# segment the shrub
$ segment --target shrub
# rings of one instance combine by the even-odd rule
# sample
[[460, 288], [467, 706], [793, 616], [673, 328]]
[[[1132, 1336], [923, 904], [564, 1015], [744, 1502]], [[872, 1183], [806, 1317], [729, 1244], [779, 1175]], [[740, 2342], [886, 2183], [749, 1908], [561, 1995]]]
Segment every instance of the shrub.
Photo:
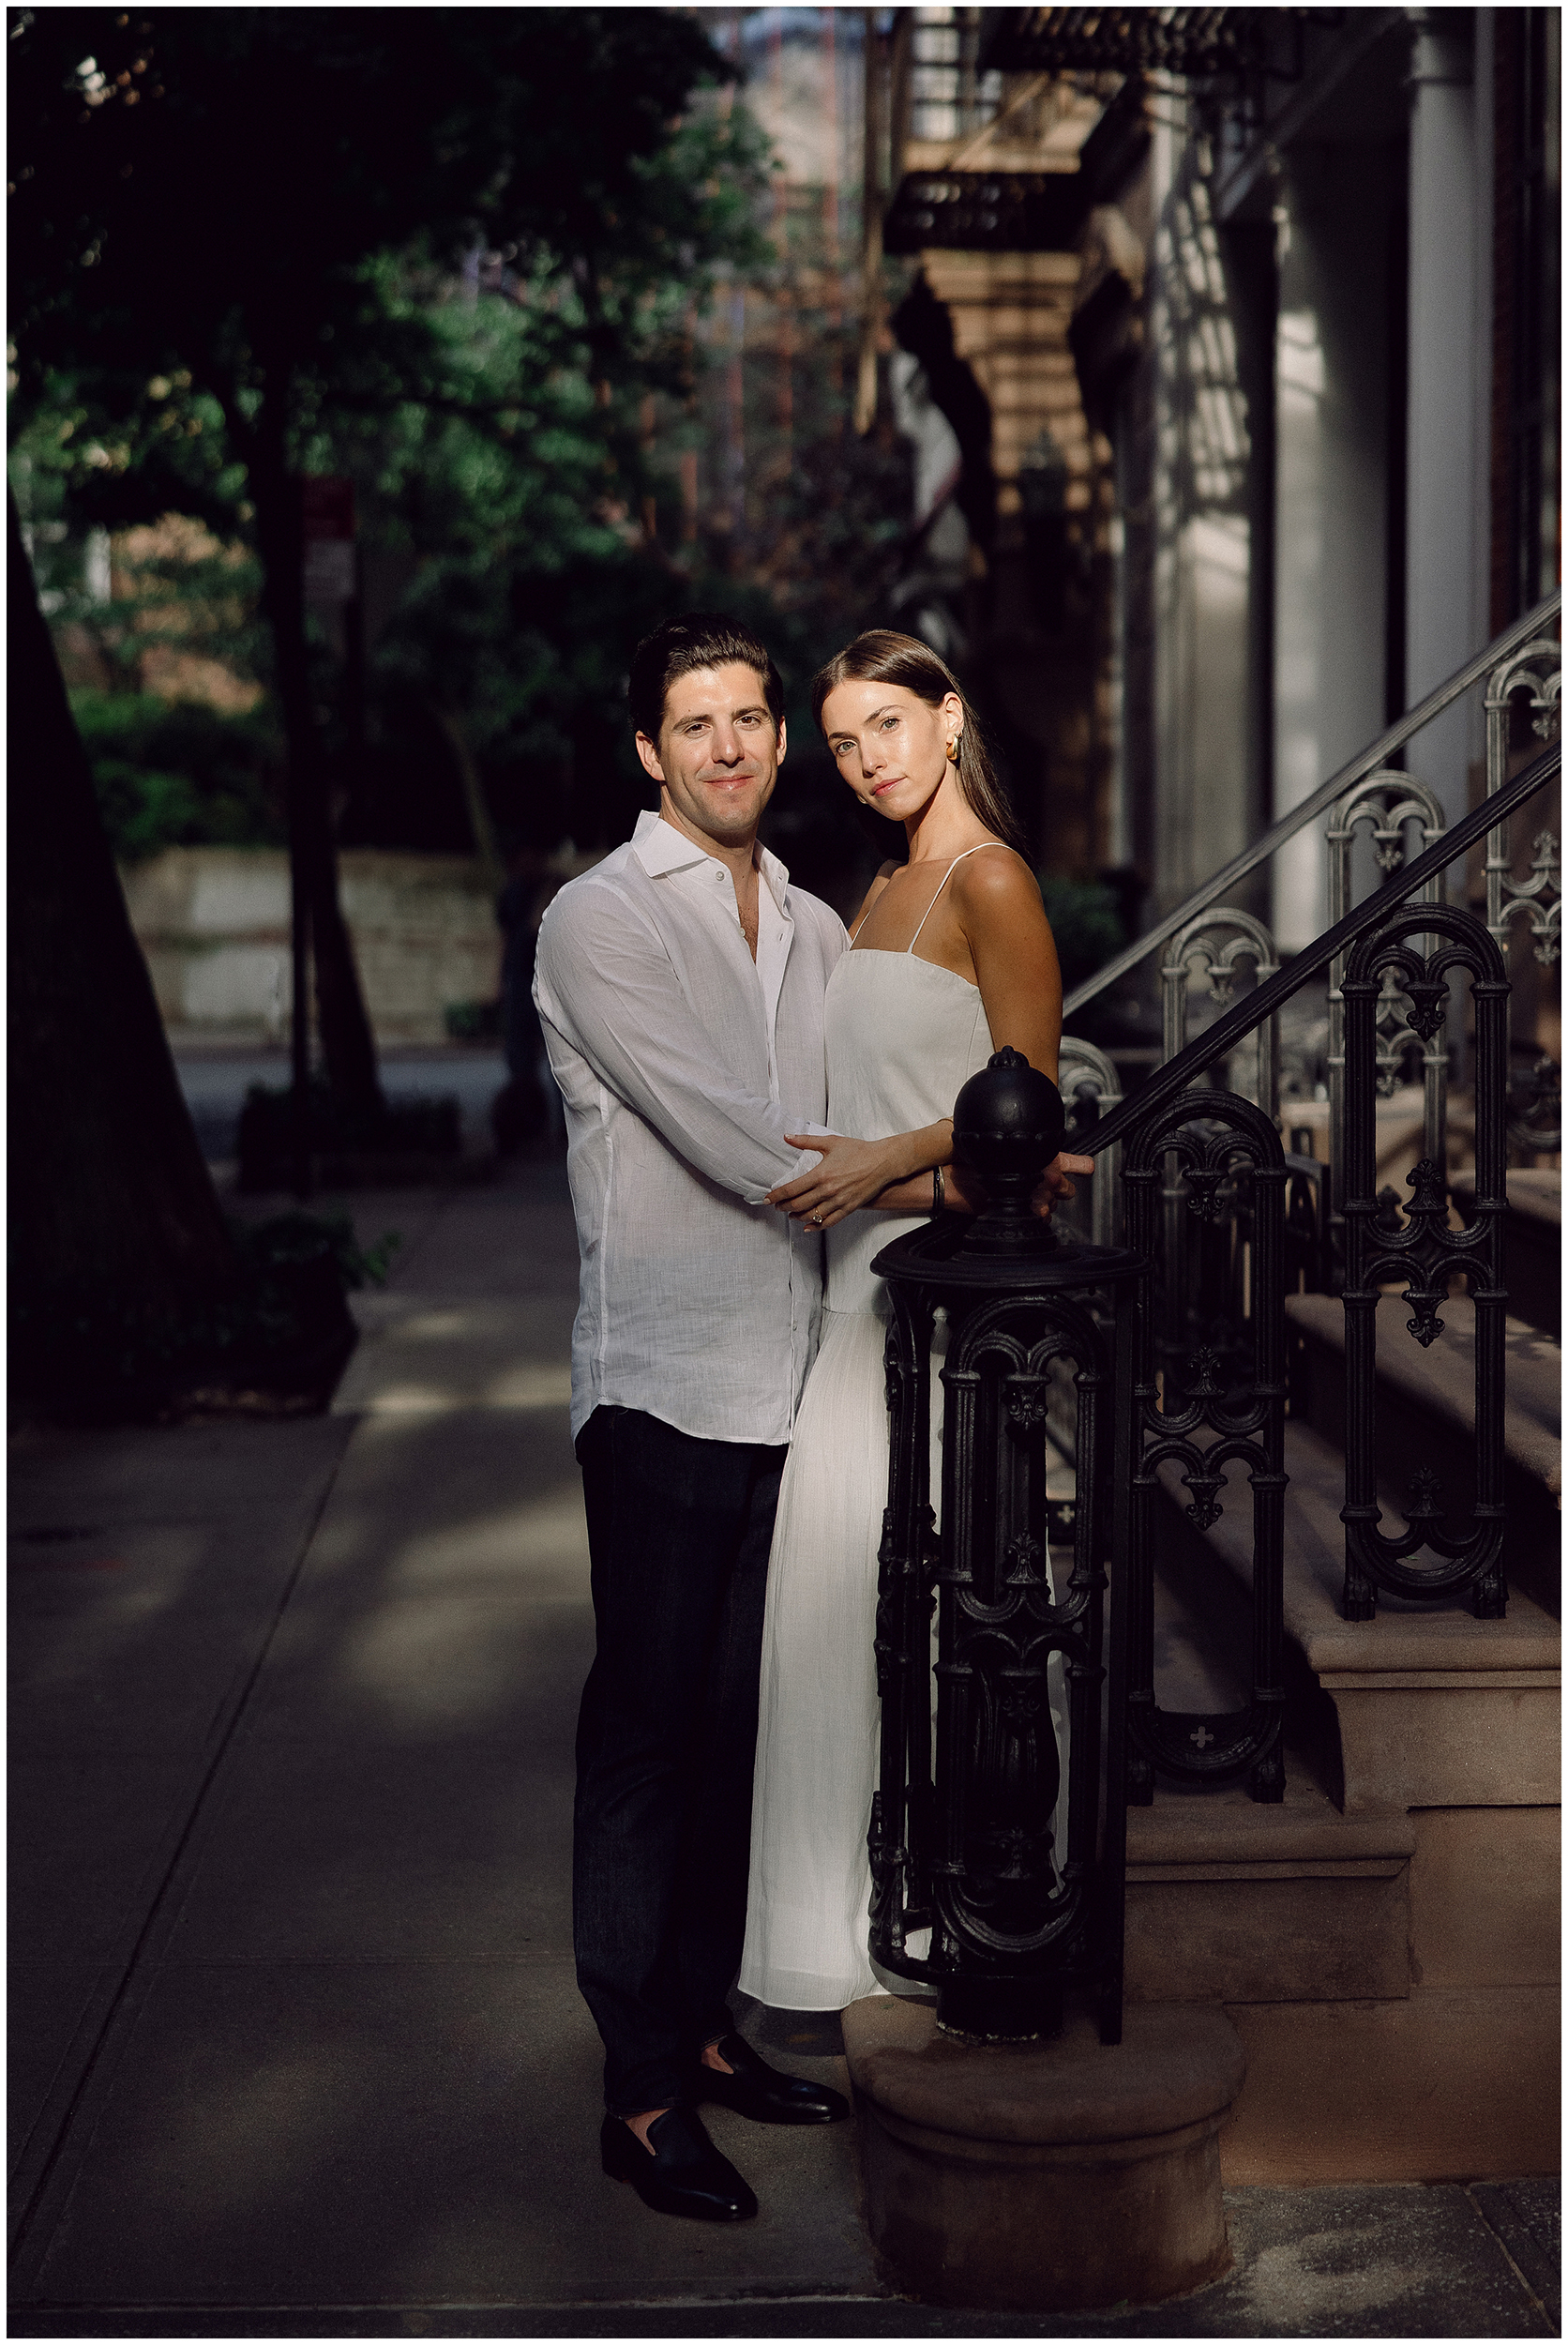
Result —
[[278, 846], [286, 841], [286, 825], [271, 776], [279, 752], [277, 737], [265, 708], [244, 714], [224, 714], [204, 704], [165, 701], [152, 694], [107, 692], [83, 688], [71, 692], [72, 711], [88, 754], [98, 799], [115, 855], [124, 864], [147, 858], [173, 845]]
[[358, 1247], [346, 1211], [313, 1215], [293, 1209], [255, 1224], [231, 1219], [235, 1268], [226, 1293], [204, 1308], [182, 1312], [129, 1310], [110, 1293], [85, 1289], [68, 1294], [12, 1296], [13, 1396], [67, 1421], [125, 1422], [204, 1407], [293, 1414], [324, 1408], [356, 1339], [346, 1293], [383, 1280], [400, 1237], [390, 1233], [369, 1249]]
[[[461, 1145], [460, 1108], [455, 1097], [415, 1097], [387, 1101], [378, 1113], [368, 1114], [345, 1106], [319, 1075], [312, 1079], [309, 1094], [309, 1142], [311, 1154], [327, 1160], [362, 1156], [459, 1158]], [[279, 1185], [291, 1161], [294, 1145], [293, 1095], [289, 1086], [249, 1085], [236, 1129], [240, 1189], [247, 1192], [264, 1191]]]

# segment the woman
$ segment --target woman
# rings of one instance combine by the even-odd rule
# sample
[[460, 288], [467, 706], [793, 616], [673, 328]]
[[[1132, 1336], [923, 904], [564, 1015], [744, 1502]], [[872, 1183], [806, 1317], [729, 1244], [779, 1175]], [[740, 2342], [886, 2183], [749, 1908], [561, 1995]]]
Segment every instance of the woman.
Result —
[[[906, 829], [909, 859], [880, 870], [827, 988], [828, 1118], [840, 1137], [798, 1140], [822, 1153], [816, 1169], [775, 1191], [769, 1202], [827, 1232], [828, 1278], [822, 1346], [803, 1396], [782, 1488], [770, 1563], [755, 1784], [747, 1932], [739, 1985], [758, 2000], [789, 2009], [835, 2009], [879, 1989], [867, 1952], [869, 1884], [867, 1835], [879, 1744], [872, 1634], [889, 1449], [884, 1388], [885, 1290], [869, 1266], [878, 1250], [933, 1209], [972, 1207], [959, 1174], [950, 1174], [953, 1101], [963, 1083], [1006, 1044], [1055, 1079], [1061, 1022], [1061, 974], [1037, 885], [1017, 845], [1017, 828], [963, 697], [946, 666], [918, 639], [876, 629], [852, 643], [816, 678], [812, 705], [840, 773], [861, 801]], [[1059, 1157], [1036, 1202], [1074, 1193], [1067, 1171], [1092, 1169], [1087, 1159]]]

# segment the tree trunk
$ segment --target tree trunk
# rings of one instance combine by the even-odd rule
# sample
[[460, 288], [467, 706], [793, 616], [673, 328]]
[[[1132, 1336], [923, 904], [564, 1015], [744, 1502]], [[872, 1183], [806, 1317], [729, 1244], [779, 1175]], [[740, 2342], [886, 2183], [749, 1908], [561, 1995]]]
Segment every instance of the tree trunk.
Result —
[[16, 1299], [36, 1324], [41, 1313], [55, 1339], [83, 1311], [128, 1325], [144, 1316], [188, 1312], [221, 1297], [236, 1274], [234, 1248], [172, 1060], [146, 964], [134, 933], [25, 551], [13, 501], [8, 501], [10, 834], [13, 878], [9, 953], [11, 1197]]
[[384, 1112], [374, 1044], [339, 896], [336, 850], [329, 816], [325, 763], [310, 701], [306, 637], [297, 484], [285, 469], [280, 393], [270, 388], [248, 456], [250, 492], [256, 508], [258, 547], [263, 569], [263, 606], [273, 634], [279, 698], [288, 749], [291, 852], [309, 904], [320, 1031], [328, 1083], [335, 1097], [348, 1109], [374, 1118]]

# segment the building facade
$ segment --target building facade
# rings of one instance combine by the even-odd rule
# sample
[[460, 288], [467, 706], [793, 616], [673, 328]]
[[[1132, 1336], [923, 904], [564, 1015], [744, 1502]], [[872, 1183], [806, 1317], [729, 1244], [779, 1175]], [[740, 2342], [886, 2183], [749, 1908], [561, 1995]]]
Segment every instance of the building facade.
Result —
[[[892, 106], [911, 78], [897, 50], [946, 45], [949, 136], [894, 137], [883, 241], [918, 260], [914, 288], [892, 320], [951, 419], [970, 477], [956, 485], [970, 530], [970, 652], [1040, 756], [1015, 776], [1048, 860], [1078, 871], [1130, 866], [1151, 915], [1168, 909], [1553, 585], [1560, 572], [1557, 359], [1560, 16], [1552, 9], [1187, 11], [934, 10], [905, 11], [887, 34]], [[1251, 900], [1287, 953], [1319, 932], [1328, 911], [1319, 842], [1303, 837]], [[1428, 779], [1453, 820], [1481, 787], [1476, 720], [1459, 715], [1421, 744]], [[1077, 733], [1080, 763], [1053, 765], [1048, 743]]]

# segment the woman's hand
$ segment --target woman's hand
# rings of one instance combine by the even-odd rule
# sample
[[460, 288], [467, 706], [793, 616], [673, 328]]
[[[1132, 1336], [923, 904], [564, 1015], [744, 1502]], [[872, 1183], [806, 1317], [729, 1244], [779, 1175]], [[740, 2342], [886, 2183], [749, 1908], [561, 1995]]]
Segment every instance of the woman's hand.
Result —
[[1077, 1195], [1076, 1184], [1070, 1175], [1091, 1176], [1094, 1169], [1094, 1159], [1063, 1152], [1058, 1155], [1046, 1169], [1032, 1196], [1032, 1206], [1036, 1217], [1048, 1219], [1056, 1204]]
[[822, 1152], [822, 1161], [811, 1171], [770, 1192], [766, 1202], [814, 1229], [830, 1227], [867, 1203], [909, 1171], [903, 1135], [892, 1141], [869, 1142], [839, 1135], [786, 1135], [792, 1146]]

